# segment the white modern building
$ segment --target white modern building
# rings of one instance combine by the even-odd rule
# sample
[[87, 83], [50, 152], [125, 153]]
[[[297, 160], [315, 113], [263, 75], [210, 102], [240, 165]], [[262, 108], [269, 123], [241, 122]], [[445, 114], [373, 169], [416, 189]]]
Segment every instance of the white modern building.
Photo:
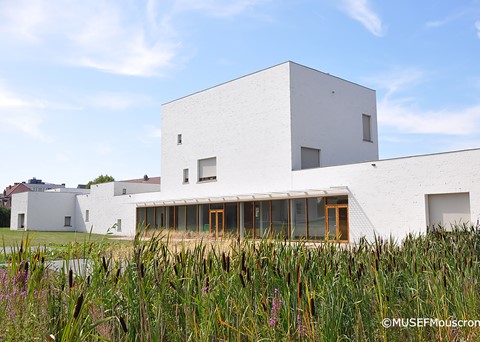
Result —
[[[287, 62], [164, 104], [162, 110], [161, 188], [159, 184], [141, 184], [129, 182], [115, 182], [94, 186], [89, 193], [63, 192], [14, 195], [11, 229], [92, 231], [105, 234], [108, 230], [124, 235], [134, 235], [137, 225], [192, 231], [209, 231], [218, 236], [228, 233], [244, 236], [258, 237], [280, 234], [290, 239], [326, 240], [356, 243], [362, 236], [371, 240], [375, 236], [402, 238], [410, 232], [425, 232], [428, 226], [440, 224], [448, 228], [454, 224], [478, 224], [480, 214], [480, 149], [383, 160], [378, 160], [378, 145], [376, 99], [374, 90], [292, 62]], [[40, 208], [40, 196], [48, 196], [54, 205]]]

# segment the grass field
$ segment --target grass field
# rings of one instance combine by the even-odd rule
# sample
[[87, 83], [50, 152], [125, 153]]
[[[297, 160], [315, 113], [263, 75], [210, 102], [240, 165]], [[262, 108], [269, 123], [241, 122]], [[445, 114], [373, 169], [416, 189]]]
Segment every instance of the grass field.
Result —
[[43, 249], [43, 255], [46, 260], [51, 260], [68, 258], [70, 254], [78, 254], [87, 245], [98, 250], [108, 251], [120, 258], [123, 254], [128, 254], [133, 247], [132, 241], [127, 239], [119, 239], [111, 235], [104, 235], [73, 232], [47, 232], [10, 230], [9, 228], [0, 228], [0, 263], [7, 263], [11, 258], [11, 251], [18, 251], [25, 242], [31, 247], [38, 247]]
[[72, 232], [43, 232], [10, 230], [9, 228], [0, 228], [0, 242], [4, 242], [6, 246], [14, 246], [27, 238], [27, 233], [30, 240], [30, 245], [34, 246], [37, 245], [50, 245], [48, 244], [60, 245], [73, 242], [96, 241], [110, 240], [113, 236], [109, 235], [103, 235]]
[[[403, 341], [478, 341], [480, 337], [480, 236], [474, 228], [451, 233], [435, 232], [420, 236], [410, 236], [400, 243], [378, 240], [373, 243], [362, 242], [354, 246], [323, 244], [287, 243], [282, 240], [230, 241], [225, 246], [205, 239], [195, 243], [172, 245], [170, 238], [163, 233], [145, 238], [140, 233], [132, 243], [132, 248], [120, 258], [114, 256], [108, 244], [89, 242], [80, 249], [67, 249], [67, 258], [85, 258], [91, 261], [91, 272], [81, 277], [71, 272], [56, 272], [45, 265], [43, 251], [25, 246], [11, 255], [8, 268], [0, 271], [0, 319], [1, 325], [0, 340], [13, 341], [53, 340], [60, 341]], [[431, 318], [450, 322], [443, 326], [403, 327], [384, 328], [385, 319]], [[462, 322], [473, 321], [473, 326], [451, 325], [453, 321]]]

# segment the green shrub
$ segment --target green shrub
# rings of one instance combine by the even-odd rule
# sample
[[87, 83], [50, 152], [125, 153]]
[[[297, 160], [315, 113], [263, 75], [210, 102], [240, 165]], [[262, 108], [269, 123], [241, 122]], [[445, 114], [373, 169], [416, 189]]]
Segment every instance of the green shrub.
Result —
[[0, 207], [0, 227], [10, 227], [10, 220], [11, 214], [11, 210], [12, 209], [1, 206]]

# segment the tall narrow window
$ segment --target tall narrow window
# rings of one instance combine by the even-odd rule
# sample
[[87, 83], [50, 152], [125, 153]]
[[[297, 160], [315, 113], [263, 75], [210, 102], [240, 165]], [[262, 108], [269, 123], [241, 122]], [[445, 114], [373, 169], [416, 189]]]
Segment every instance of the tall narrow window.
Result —
[[89, 210], [86, 210], [85, 213], [85, 222], [89, 222]]
[[71, 216], [65, 216], [64, 225], [66, 227], [71, 227]]
[[210, 158], [198, 160], [198, 178], [199, 182], [212, 180], [216, 180], [217, 179], [216, 170], [216, 157], [212, 157], [214, 158]]
[[127, 192], [127, 189], [125, 188], [122, 189], [122, 193], [124, 196]]
[[362, 114], [363, 133], [363, 140], [366, 141], [370, 142], [372, 141], [371, 132], [371, 116], [366, 114]]
[[302, 145], [301, 150], [301, 169], [305, 169], [314, 168], [320, 167], [320, 151], [319, 149], [304, 147]]
[[183, 169], [183, 181], [184, 185], [185, 183], [189, 183], [189, 169]]
[[121, 219], [117, 219], [116, 227], [116, 231], [119, 232], [123, 231], [122, 230], [122, 221]]
[[178, 134], [177, 137], [177, 143], [178, 145], [182, 144], [182, 134]]

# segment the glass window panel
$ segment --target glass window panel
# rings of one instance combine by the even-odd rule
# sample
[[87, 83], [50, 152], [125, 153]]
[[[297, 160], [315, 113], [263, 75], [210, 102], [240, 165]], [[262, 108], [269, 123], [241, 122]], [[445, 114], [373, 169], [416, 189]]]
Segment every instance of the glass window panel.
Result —
[[177, 229], [180, 231], [185, 231], [186, 229], [186, 216], [185, 218], [186, 210], [186, 206], [177, 206], [176, 209], [176, 215]]
[[254, 227], [253, 217], [254, 213], [253, 202], [244, 202], [244, 213], [243, 217], [244, 223], [244, 227], [246, 236], [252, 237], [254, 236], [253, 225]]
[[175, 229], [175, 207], [172, 206], [167, 208], [168, 210], [168, 226], [167, 228], [171, 229]]
[[220, 210], [224, 209], [224, 204], [222, 203], [213, 203], [211, 204], [210, 205], [210, 210]]
[[187, 206], [187, 227], [186, 227], [188, 231], [197, 231], [197, 206], [195, 205], [191, 205]]
[[199, 230], [201, 231], [208, 232], [210, 231], [209, 216], [209, 204], [203, 204], [199, 205]]
[[260, 236], [262, 237], [267, 236], [272, 233], [271, 232], [270, 221], [270, 201], [262, 201], [261, 204], [261, 215]]
[[260, 202], [254, 202], [254, 230], [253, 235], [255, 238], [259, 238], [260, 236], [261, 216], [261, 209]]
[[224, 233], [223, 218], [223, 216], [224, 212], [220, 211], [217, 212], [216, 232], [216, 236], [219, 237], [223, 237]]
[[305, 199], [295, 199], [291, 201], [291, 208], [292, 212], [291, 221], [292, 222], [291, 227], [291, 235], [292, 239], [298, 239], [305, 238], [307, 235], [306, 214], [306, 210]]
[[363, 133], [363, 140], [367, 141], [371, 141], [371, 117], [368, 115], [364, 114], [362, 115]]
[[326, 204], [348, 204], [348, 196], [332, 196], [330, 197], [326, 197]]
[[137, 208], [137, 226], [140, 228], [144, 228], [146, 223], [146, 219], [145, 214], [146, 212], [146, 208], [142, 207], [143, 208]]
[[328, 240], [335, 240], [336, 236], [336, 228], [337, 224], [336, 219], [336, 208], [334, 207], [330, 207], [332, 208], [327, 208], [328, 224], [327, 226], [328, 230]]
[[274, 236], [288, 237], [288, 200], [272, 200], [272, 232]]
[[210, 229], [209, 231], [215, 235], [216, 229], [216, 224], [217, 216], [215, 211], [210, 211], [209, 215], [210, 217], [210, 226], [209, 224]]
[[161, 228], [165, 227], [165, 207], [157, 207], [156, 210], [156, 218], [155, 227], [157, 228]]
[[148, 207], [147, 210], [147, 215], [146, 222], [147, 228], [154, 228], [155, 226], [155, 208], [153, 207]]
[[238, 222], [237, 211], [237, 203], [230, 203], [225, 205], [225, 229], [226, 233], [235, 234], [237, 233]]
[[325, 202], [323, 198], [307, 198], [308, 210], [309, 239], [314, 240], [325, 240], [325, 211], [324, 202]]
[[338, 212], [339, 222], [338, 221], [340, 237], [339, 235], [337, 240], [344, 241], [348, 241], [348, 209], [346, 208], [338, 208]]

